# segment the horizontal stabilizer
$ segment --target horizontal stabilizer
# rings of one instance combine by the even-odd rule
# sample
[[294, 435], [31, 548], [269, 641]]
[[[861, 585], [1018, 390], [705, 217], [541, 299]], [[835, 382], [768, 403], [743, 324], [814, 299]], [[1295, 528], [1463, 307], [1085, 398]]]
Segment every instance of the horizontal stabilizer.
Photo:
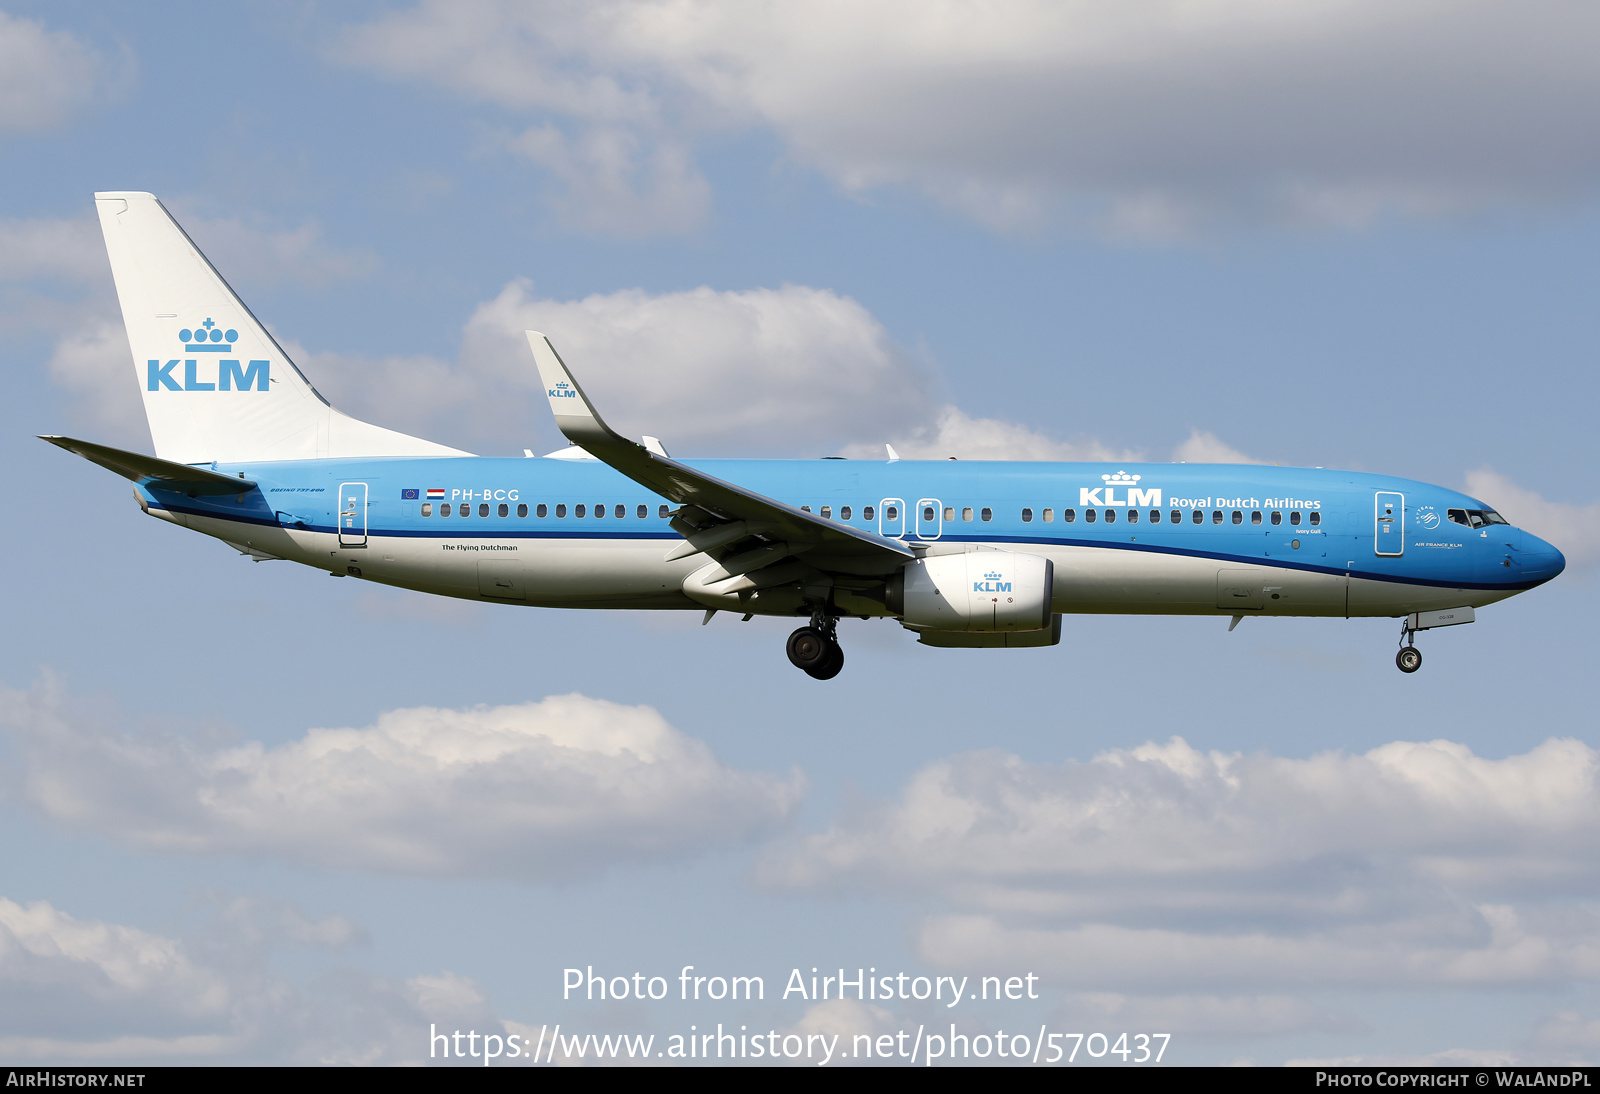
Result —
[[40, 438], [133, 481], [141, 486], [193, 496], [238, 495], [255, 488], [256, 482], [239, 477], [225, 475], [208, 469], [193, 467], [67, 437], [45, 435]]

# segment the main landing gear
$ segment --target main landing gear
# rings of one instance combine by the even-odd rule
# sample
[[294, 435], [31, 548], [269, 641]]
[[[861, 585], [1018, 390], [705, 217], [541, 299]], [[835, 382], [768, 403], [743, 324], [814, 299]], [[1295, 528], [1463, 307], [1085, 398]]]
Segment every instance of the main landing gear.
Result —
[[844, 654], [835, 636], [836, 622], [834, 618], [819, 612], [813, 615], [811, 625], [793, 631], [787, 642], [786, 651], [791, 663], [815, 679], [826, 680], [837, 676], [844, 664]]
[[1404, 673], [1410, 674], [1418, 671], [1422, 663], [1422, 652], [1414, 647], [1415, 631], [1411, 625], [1411, 616], [1406, 616], [1402, 622], [1401, 645], [1395, 659], [1397, 667]]

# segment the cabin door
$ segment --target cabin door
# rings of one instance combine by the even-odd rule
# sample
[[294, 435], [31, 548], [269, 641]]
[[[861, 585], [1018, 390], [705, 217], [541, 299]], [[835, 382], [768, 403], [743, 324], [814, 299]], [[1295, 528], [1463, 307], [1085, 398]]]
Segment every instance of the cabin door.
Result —
[[1401, 557], [1404, 550], [1404, 494], [1391, 492], [1376, 492], [1375, 497], [1375, 517], [1374, 540], [1375, 554], [1384, 557]]
[[368, 483], [345, 482], [339, 485], [337, 518], [340, 548], [358, 548], [367, 546], [367, 527]]

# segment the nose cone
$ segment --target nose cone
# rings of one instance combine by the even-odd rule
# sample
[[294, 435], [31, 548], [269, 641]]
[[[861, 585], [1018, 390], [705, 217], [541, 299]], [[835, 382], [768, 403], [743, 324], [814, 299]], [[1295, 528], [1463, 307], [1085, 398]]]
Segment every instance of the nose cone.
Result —
[[1559, 575], [1565, 569], [1566, 561], [1562, 553], [1552, 545], [1537, 537], [1523, 532], [1524, 543], [1517, 557], [1525, 579], [1543, 583]]

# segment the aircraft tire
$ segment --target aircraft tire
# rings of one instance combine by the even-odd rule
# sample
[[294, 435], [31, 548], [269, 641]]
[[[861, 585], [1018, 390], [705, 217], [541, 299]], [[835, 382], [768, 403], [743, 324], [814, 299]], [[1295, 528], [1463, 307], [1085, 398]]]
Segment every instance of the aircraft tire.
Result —
[[838, 675], [844, 664], [844, 654], [841, 646], [835, 641], [830, 641], [828, 655], [818, 667], [805, 670], [812, 677], [819, 680], [828, 680]]
[[1396, 656], [1397, 667], [1404, 673], [1414, 673], [1420, 668], [1422, 661], [1422, 653], [1414, 647], [1408, 647], [1401, 648]]
[[812, 673], [824, 665], [828, 661], [830, 647], [835, 646], [822, 631], [811, 627], [803, 627], [795, 631], [790, 635], [786, 645], [786, 652], [789, 659], [794, 666], [808, 673]]

